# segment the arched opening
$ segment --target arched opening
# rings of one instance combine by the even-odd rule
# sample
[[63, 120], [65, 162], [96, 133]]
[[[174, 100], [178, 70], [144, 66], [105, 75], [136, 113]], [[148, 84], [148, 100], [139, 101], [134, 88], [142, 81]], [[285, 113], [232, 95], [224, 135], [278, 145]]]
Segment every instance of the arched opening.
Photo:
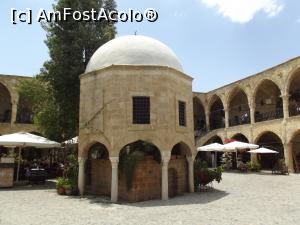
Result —
[[11, 113], [12, 109], [11, 100], [11, 96], [7, 88], [1, 83], [0, 84], [0, 122], [3, 123], [10, 123], [11, 121]]
[[229, 124], [230, 126], [234, 126], [244, 124], [249, 124], [250, 122], [250, 110], [247, 96], [244, 91], [239, 88], [237, 89], [235, 89], [231, 95], [231, 98], [229, 104]]
[[159, 149], [153, 144], [149, 142], [140, 140], [135, 142], [128, 144], [121, 149], [119, 156], [119, 182], [118, 195], [120, 199], [131, 202], [143, 201], [148, 200], [161, 198], [161, 168], [160, 164], [161, 160], [161, 155]]
[[255, 101], [256, 105], [255, 118], [255, 122], [258, 122], [270, 120], [281, 118], [283, 118], [283, 106], [280, 89], [278, 87], [275, 83], [269, 80], [264, 80], [259, 86], [256, 92]]
[[[250, 161], [251, 161], [251, 154], [247, 153], [247, 150], [243, 150], [245, 151], [238, 151], [238, 159], [244, 163], [246, 163]], [[239, 134], [235, 134], [232, 138], [234, 140], [246, 143], [249, 143], [249, 141], [247, 137], [242, 134], [238, 133]]]
[[85, 183], [85, 187], [86, 193], [106, 196], [110, 196], [111, 190], [111, 175], [112, 171], [111, 167], [111, 163], [109, 159], [109, 153], [106, 147], [102, 144], [97, 142], [91, 146], [88, 152], [88, 157], [86, 161], [85, 168], [86, 178]]
[[[223, 153], [221, 152], [217, 152], [217, 157], [214, 156], [215, 152], [203, 152], [199, 151], [196, 156], [196, 160], [200, 161], [204, 161], [207, 163], [208, 167], [212, 167], [213, 165], [213, 160], [215, 160], [216, 158], [217, 164], [216, 162], [217, 166], [219, 166], [221, 165], [222, 157]], [[214, 136], [208, 140], [203, 146], [214, 143], [224, 144], [223, 143], [222, 139], [218, 136]]]
[[292, 148], [292, 152], [294, 168], [296, 173], [300, 173], [300, 131], [298, 131], [291, 141]]
[[175, 145], [172, 149], [171, 154], [171, 158], [169, 162], [168, 171], [168, 183], [169, 197], [173, 197], [178, 195], [182, 195], [183, 193], [188, 191], [188, 165], [186, 157], [187, 155], [191, 155], [191, 152], [188, 146], [181, 142]]
[[296, 116], [300, 115], [300, 68], [293, 76], [293, 77], [290, 83], [289, 92], [289, 112], [290, 116]]
[[205, 134], [207, 130], [206, 125], [206, 120], [205, 111], [203, 106], [200, 100], [196, 97], [194, 97], [193, 100], [193, 105], [194, 121], [194, 125], [195, 137], [199, 137]]
[[214, 96], [214, 100], [210, 108], [210, 129], [212, 130], [222, 128], [226, 127], [225, 126], [225, 119], [224, 108], [223, 104], [221, 100], [218, 96]]
[[16, 122], [19, 123], [28, 124], [32, 124], [33, 122], [33, 114], [32, 105], [29, 101], [25, 100], [22, 96], [20, 96], [18, 105], [17, 112]]
[[284, 148], [281, 139], [275, 133], [271, 132], [266, 132], [260, 136], [257, 141], [256, 144], [260, 146], [261, 147], [269, 148], [269, 149], [277, 151], [279, 154], [258, 154], [258, 160], [261, 165], [262, 169], [272, 169], [274, 166], [278, 159], [283, 159], [284, 157]]

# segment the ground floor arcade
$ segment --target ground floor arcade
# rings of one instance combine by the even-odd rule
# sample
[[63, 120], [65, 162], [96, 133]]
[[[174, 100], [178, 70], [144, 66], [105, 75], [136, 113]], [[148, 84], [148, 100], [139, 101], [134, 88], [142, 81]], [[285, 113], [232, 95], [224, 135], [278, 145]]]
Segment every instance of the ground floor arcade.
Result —
[[182, 195], [186, 192], [194, 192], [194, 187], [193, 168], [194, 158], [191, 150], [185, 143], [181, 142], [177, 143], [170, 151], [162, 151], [152, 144], [148, 142], [139, 140], [126, 145], [121, 149], [118, 156], [111, 156], [106, 146], [98, 142], [90, 146], [85, 157], [79, 157], [79, 186], [80, 194], [92, 194], [109, 196], [114, 203], [119, 200], [124, 201], [133, 202], [157, 199], [161, 199], [165, 200], [178, 195]]

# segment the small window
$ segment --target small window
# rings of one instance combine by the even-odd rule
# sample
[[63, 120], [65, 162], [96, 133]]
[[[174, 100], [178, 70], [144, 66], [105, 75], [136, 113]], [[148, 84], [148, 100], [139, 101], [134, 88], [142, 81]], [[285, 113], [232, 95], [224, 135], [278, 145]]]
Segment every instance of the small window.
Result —
[[186, 126], [186, 103], [182, 101], [180, 101], [178, 102], [179, 106], [179, 125], [182, 126]]
[[133, 120], [133, 124], [150, 124], [150, 97], [140, 96], [136, 97], [133, 97]]

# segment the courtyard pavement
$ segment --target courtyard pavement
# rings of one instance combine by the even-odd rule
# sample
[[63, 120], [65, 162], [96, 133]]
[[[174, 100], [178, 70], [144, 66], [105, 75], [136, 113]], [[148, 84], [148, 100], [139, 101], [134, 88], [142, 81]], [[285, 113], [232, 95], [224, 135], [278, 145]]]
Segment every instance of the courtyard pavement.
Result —
[[62, 196], [57, 195], [53, 185], [44, 187], [39, 186], [31, 187], [19, 187], [11, 189], [0, 189], [0, 225], [84, 225], [103, 224], [107, 225], [114, 224], [132, 224], [136, 225], [153, 224], [165, 224], [214, 225], [287, 225], [300, 225], [300, 175], [292, 174], [288, 176], [277, 175], [273, 175], [265, 173], [252, 173], [248, 174], [232, 173], [223, 173], [223, 180], [220, 184], [214, 183], [215, 190], [206, 192], [187, 194], [169, 200], [164, 202], [159, 200], [130, 204], [123, 203], [119, 204], [112, 204], [100, 198], [91, 197], [85, 198]]

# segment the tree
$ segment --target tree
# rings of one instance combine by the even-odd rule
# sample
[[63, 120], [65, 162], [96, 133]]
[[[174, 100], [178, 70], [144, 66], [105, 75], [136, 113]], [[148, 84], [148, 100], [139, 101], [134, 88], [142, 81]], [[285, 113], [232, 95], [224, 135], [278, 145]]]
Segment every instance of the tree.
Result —
[[34, 77], [33, 79], [29, 80], [24, 80], [19, 83], [18, 88], [19, 95], [22, 100], [27, 103], [31, 105], [31, 109], [34, 114], [34, 122], [37, 126], [39, 131], [46, 136], [51, 139], [58, 140], [60, 139], [60, 134], [59, 130], [60, 128], [58, 116], [59, 116], [59, 107], [56, 103], [54, 97], [52, 88], [50, 84], [42, 80], [38, 77]]
[[[42, 127], [47, 130], [57, 129], [56, 125], [59, 126], [58, 131], [61, 139], [71, 138], [78, 135], [79, 115], [79, 100], [80, 88], [79, 75], [83, 73], [88, 62], [95, 50], [108, 41], [115, 37], [116, 31], [114, 23], [107, 21], [77, 21], [73, 20], [61, 21], [56, 21], [43, 24], [43, 28], [47, 31], [47, 39], [45, 43], [49, 47], [50, 60], [45, 62], [40, 75], [41, 79], [49, 83], [53, 90], [54, 104], [60, 109], [54, 111], [59, 115], [54, 115], [58, 121], [54, 127]], [[54, 11], [58, 11], [63, 12], [63, 8], [70, 8], [75, 11], [90, 11], [94, 9], [97, 11], [102, 7], [108, 10], [115, 10], [116, 4], [114, 0], [60, 0], [53, 7]], [[43, 118], [46, 119], [49, 114]]]

